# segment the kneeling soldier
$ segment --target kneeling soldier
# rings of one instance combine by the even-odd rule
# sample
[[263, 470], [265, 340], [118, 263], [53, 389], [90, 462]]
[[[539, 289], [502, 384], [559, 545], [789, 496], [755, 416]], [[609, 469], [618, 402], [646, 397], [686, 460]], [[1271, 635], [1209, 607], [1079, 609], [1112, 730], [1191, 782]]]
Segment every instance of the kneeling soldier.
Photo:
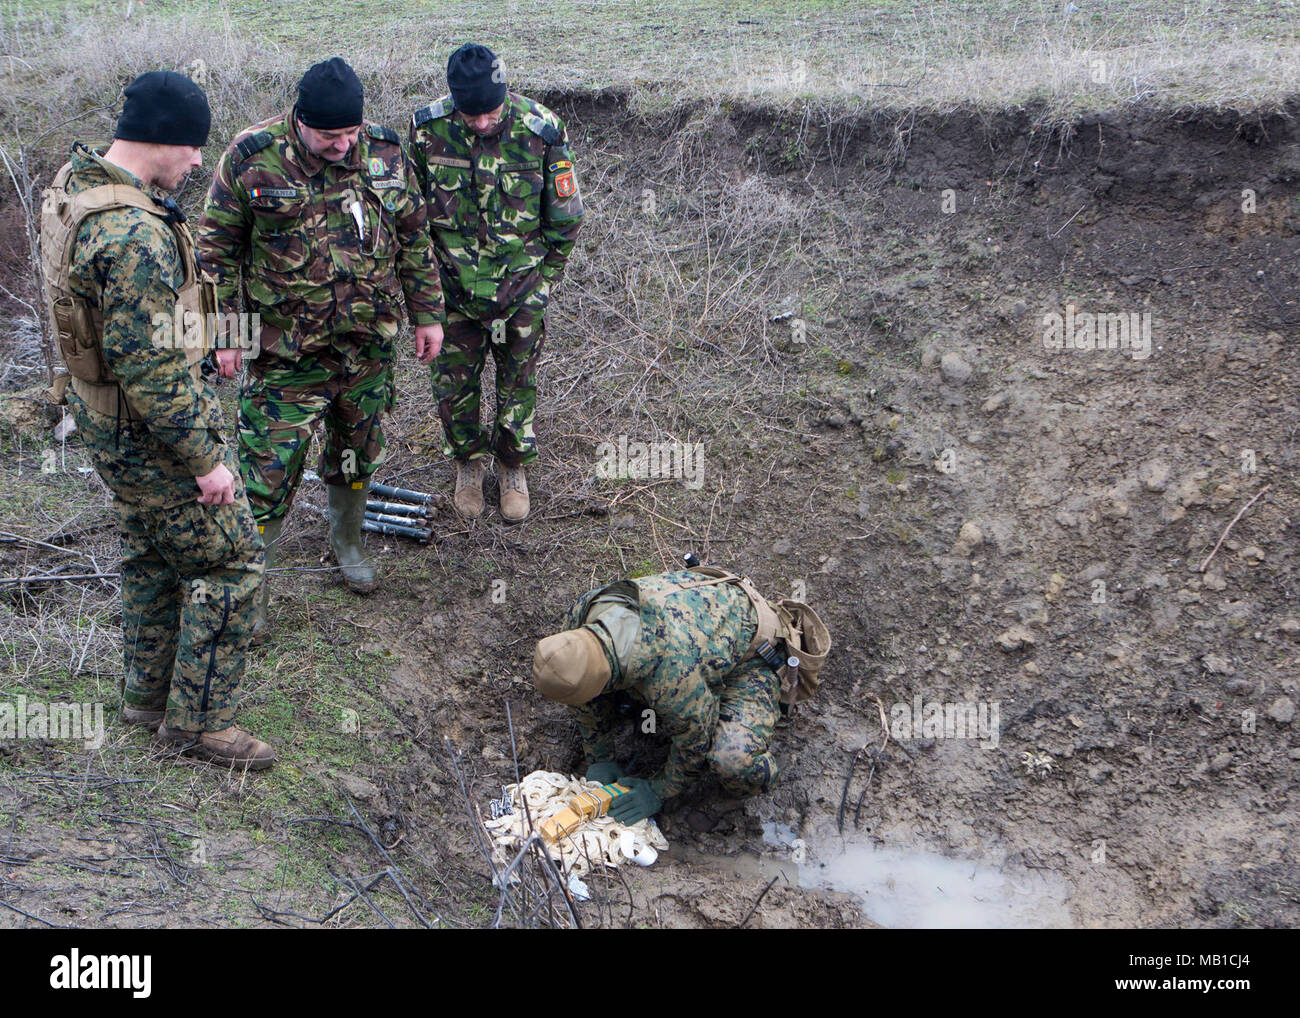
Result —
[[[632, 790], [617, 799], [610, 813], [622, 823], [633, 823], [658, 812], [663, 803], [708, 769], [716, 775], [725, 794], [741, 797], [768, 792], [780, 769], [768, 748], [783, 707], [813, 694], [830, 641], [822, 621], [802, 603], [781, 599], [769, 603], [748, 580], [719, 570], [697, 569], [623, 580], [585, 593], [569, 610], [566, 630], [538, 642], [533, 661], [533, 682], [547, 698], [575, 707], [591, 780], [622, 782]], [[619, 719], [617, 693], [628, 693], [654, 711], [656, 726], [669, 734], [673, 743], [664, 769], [647, 779], [624, 776], [614, 757], [614, 737]]]

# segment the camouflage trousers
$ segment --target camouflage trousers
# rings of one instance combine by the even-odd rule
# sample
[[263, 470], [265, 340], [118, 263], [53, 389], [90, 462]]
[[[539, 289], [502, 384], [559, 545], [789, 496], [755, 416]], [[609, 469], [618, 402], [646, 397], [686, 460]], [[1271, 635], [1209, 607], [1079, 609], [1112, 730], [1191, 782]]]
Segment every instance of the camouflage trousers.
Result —
[[233, 505], [209, 506], [194, 501], [162, 510], [118, 503], [122, 549], [121, 579], [125, 669], [124, 702], [136, 708], [165, 710], [165, 725], [187, 731], [218, 731], [232, 726], [258, 592], [263, 578], [264, 558], [262, 546], [246, 496], [241, 491]]
[[259, 524], [286, 516], [303, 473], [310, 441], [317, 424], [324, 418], [326, 435], [318, 472], [327, 486], [364, 483], [386, 459], [382, 417], [394, 404], [393, 339], [363, 332], [339, 338], [335, 346], [314, 354], [305, 354], [295, 361], [252, 362], [241, 396], [239, 430], [240, 467], [248, 489], [249, 500]]
[[[542, 308], [521, 307], [507, 318], [449, 306], [442, 350], [431, 366], [432, 386], [444, 432], [443, 453], [464, 462], [494, 454], [506, 465], [512, 466], [533, 462], [537, 457], [534, 423], [536, 403], [536, 368], [546, 335]], [[490, 434], [482, 425], [480, 417], [480, 379], [490, 350], [496, 364], [496, 415]]]
[[723, 790], [727, 795], [740, 798], [767, 793], [779, 772], [779, 766], [769, 750], [780, 715], [779, 701], [780, 683], [776, 673], [759, 658], [752, 658], [727, 676], [720, 700], [718, 721], [707, 757], [711, 771], [716, 775]]
[[701, 582], [700, 574], [683, 570], [646, 576], [590, 590], [576, 601], [565, 617], [566, 630], [583, 625], [600, 600], [618, 602], [633, 594], [639, 605], [636, 634], [630, 645], [619, 649], [615, 635], [622, 627], [607, 630], [603, 614], [590, 627], [612, 658], [608, 691], [574, 708], [587, 761], [614, 760], [617, 711], [611, 692], [623, 691], [653, 710], [660, 728], [670, 735], [673, 745], [662, 771], [649, 780], [662, 800], [679, 793], [707, 769], [715, 774], [726, 793], [740, 798], [767, 791], [778, 774], [778, 766], [769, 751], [779, 716], [779, 678], [761, 657], [745, 659], [758, 619], [747, 594], [735, 584]]

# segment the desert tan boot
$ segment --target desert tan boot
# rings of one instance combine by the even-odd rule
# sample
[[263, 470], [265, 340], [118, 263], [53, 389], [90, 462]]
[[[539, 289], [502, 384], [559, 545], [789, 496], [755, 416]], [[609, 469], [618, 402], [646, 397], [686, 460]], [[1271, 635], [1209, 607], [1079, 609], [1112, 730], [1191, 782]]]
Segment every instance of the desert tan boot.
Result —
[[507, 523], [520, 523], [529, 515], [530, 503], [524, 468], [522, 465], [512, 466], [501, 464], [499, 477], [500, 495], [500, 511], [503, 518]]
[[130, 724], [146, 727], [150, 731], [156, 731], [163, 721], [165, 712], [163, 709], [147, 709], [124, 705], [122, 711], [122, 717], [124, 721]]
[[457, 512], [466, 519], [475, 519], [482, 515], [484, 504], [483, 492], [482, 488], [487, 466], [486, 458], [478, 458], [465, 462], [456, 460], [456, 480], [453, 504]]
[[180, 747], [182, 751], [198, 760], [220, 766], [235, 769], [261, 770], [271, 766], [277, 758], [273, 747], [234, 727], [212, 732], [193, 732], [169, 728], [164, 724], [158, 729], [157, 737], [161, 742], [174, 748]]

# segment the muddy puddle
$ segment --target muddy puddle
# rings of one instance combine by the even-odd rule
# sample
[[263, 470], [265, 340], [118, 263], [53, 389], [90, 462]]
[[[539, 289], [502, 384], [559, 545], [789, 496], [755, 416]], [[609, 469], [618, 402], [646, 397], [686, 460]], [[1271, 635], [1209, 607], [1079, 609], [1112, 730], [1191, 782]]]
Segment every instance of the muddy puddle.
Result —
[[673, 851], [674, 857], [696, 866], [704, 866], [745, 878], [769, 880], [777, 876], [797, 886], [838, 891], [858, 898], [866, 918], [886, 928], [1068, 928], [1074, 926], [1069, 906], [1069, 888], [1062, 877], [1029, 869], [1011, 873], [988, 863], [909, 848], [848, 842], [838, 837], [802, 839], [787, 824], [763, 823], [764, 852], [722, 857], [686, 850]]

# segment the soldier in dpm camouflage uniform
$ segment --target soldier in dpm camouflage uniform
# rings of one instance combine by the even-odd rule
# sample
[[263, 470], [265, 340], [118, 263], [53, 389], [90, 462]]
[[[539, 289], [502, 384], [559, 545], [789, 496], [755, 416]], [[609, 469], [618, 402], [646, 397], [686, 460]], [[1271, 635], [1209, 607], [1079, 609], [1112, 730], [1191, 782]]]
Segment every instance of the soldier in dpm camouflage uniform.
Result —
[[262, 769], [275, 761], [273, 748], [232, 726], [255, 602], [263, 571], [262, 549], [238, 471], [234, 449], [221, 438], [221, 406], [199, 371], [205, 344], [202, 327], [176, 334], [171, 324], [196, 325], [204, 308], [191, 235], [173, 201], [156, 199], [148, 188], [175, 189], [200, 160], [211, 122], [206, 97], [194, 82], [174, 72], [148, 72], [129, 84], [113, 142], [102, 155], [78, 143], [44, 198], [41, 249], [53, 330], [69, 374], [57, 376], [53, 393], [66, 399], [100, 476], [114, 494], [122, 540], [121, 586], [125, 668], [124, 719], [157, 731], [158, 739], [214, 764]]
[[[530, 509], [524, 466], [538, 457], [534, 429], [537, 366], [545, 336], [543, 314], [575, 242], [583, 211], [564, 124], [552, 111], [508, 90], [500, 61], [485, 47], [467, 43], [450, 56], [447, 72], [450, 94], [413, 114], [409, 149], [429, 205], [430, 228], [448, 306], [446, 343], [430, 374], [444, 432], [444, 452], [455, 457], [457, 472], [453, 504], [464, 517], [477, 518], [483, 510], [482, 485], [489, 458], [494, 452], [500, 464], [501, 514], [510, 524], [524, 520]], [[489, 350], [497, 365], [497, 414], [490, 433], [480, 424], [480, 379]]]
[[[708, 770], [715, 774], [725, 794], [740, 798], [767, 792], [780, 771], [769, 747], [783, 707], [812, 695], [831, 642], [823, 624], [806, 605], [784, 599], [768, 602], [749, 580], [721, 570], [701, 568], [623, 580], [585, 593], [567, 613], [566, 630], [538, 642], [533, 661], [533, 684], [549, 699], [572, 706], [579, 725], [590, 780], [624, 783], [631, 790], [614, 801], [610, 814], [625, 824], [657, 813], [665, 801]], [[666, 732], [672, 740], [665, 767], [648, 779], [625, 776], [614, 757], [620, 693], [649, 708], [650, 730]]]
[[[260, 353], [250, 364], [242, 393], [239, 432], [241, 464], [271, 564], [283, 519], [292, 502], [315, 426], [324, 417], [327, 435], [319, 470], [329, 495], [331, 545], [350, 589], [365, 593], [375, 589], [375, 572], [360, 546], [369, 478], [385, 459], [381, 419], [394, 400], [393, 360], [403, 301], [414, 325], [417, 357], [428, 360], [441, 348], [444, 311], [419, 184], [395, 131], [363, 120], [363, 86], [351, 68], [338, 57], [311, 67], [300, 83], [293, 111], [247, 129], [234, 139], [215, 172], [200, 229], [199, 251], [206, 268], [215, 274], [222, 310], [236, 308], [242, 268], [244, 305], [261, 318]], [[239, 370], [239, 351], [218, 352], [223, 376]], [[265, 626], [265, 596], [259, 615], [259, 643]]]

